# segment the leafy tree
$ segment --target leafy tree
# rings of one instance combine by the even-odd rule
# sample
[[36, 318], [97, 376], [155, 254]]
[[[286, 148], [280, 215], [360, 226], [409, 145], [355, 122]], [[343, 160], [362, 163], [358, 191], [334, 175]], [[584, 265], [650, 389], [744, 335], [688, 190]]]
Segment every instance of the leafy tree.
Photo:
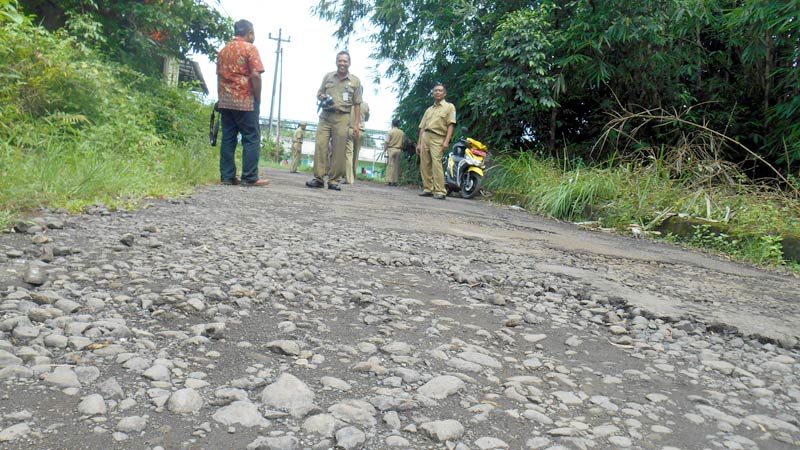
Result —
[[26, 13], [32, 14], [48, 28], [52, 30], [69, 25], [73, 34], [81, 37], [115, 59], [148, 74], [155, 74], [160, 70], [161, 56], [181, 57], [194, 52], [214, 57], [219, 44], [232, 37], [232, 21], [203, 0], [154, 0], [132, 1], [108, 0], [66, 0], [59, 2], [47, 0], [21, 0], [20, 4]]
[[20, 23], [23, 21], [23, 16], [18, 12], [17, 7], [17, 2], [14, 0], [0, 0], [0, 26], [5, 22]]
[[[613, 112], [654, 109], [680, 112], [681, 117], [729, 136], [748, 148], [729, 146], [722, 155], [737, 163], [757, 155], [772, 163], [782, 163], [788, 172], [800, 165], [800, 0], [655, 0], [637, 3], [625, 0], [512, 0], [503, 2], [474, 0], [320, 0], [315, 10], [321, 18], [338, 23], [337, 37], [346, 42], [361, 21], [369, 22], [373, 29], [374, 56], [388, 65], [387, 75], [394, 80], [400, 98], [397, 114], [407, 123], [416, 123], [430, 100], [430, 87], [436, 79], [448, 85], [449, 99], [457, 104], [460, 123], [467, 125], [493, 146], [534, 147], [552, 150], [567, 147], [580, 158], [600, 157], [591, 150]], [[636, 130], [641, 146], [676, 146], [686, 139], [687, 130], [648, 122]]]
[[763, 145], [766, 154], [789, 166], [797, 166], [800, 160], [800, 1], [794, 0], [776, 1], [749, 1], [738, 4], [725, 15], [725, 27], [730, 33], [731, 41], [741, 65], [741, 74], [753, 83], [745, 91], [752, 102], [753, 116], [749, 125], [753, 132], [754, 143]]
[[[553, 45], [548, 34], [553, 4], [537, 9], [523, 9], [509, 13], [499, 25], [486, 45], [487, 54], [486, 65], [476, 78], [476, 82], [465, 96], [465, 104], [469, 106], [466, 117], [476, 124], [475, 131], [478, 135], [491, 135], [496, 139], [512, 142], [523, 140], [535, 142], [547, 139], [552, 140], [552, 136], [543, 136], [540, 130], [547, 130], [546, 123], [542, 123], [543, 114], [557, 106], [553, 93], [555, 78], [551, 69], [553, 62]], [[482, 116], [489, 116], [493, 121], [481, 120]]]

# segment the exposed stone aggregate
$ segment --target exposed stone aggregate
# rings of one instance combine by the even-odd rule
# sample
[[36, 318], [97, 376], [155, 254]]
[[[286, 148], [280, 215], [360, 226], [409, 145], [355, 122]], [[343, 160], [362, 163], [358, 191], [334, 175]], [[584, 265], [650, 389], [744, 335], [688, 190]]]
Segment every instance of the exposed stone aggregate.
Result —
[[[491, 239], [426, 229], [427, 221], [447, 222], [454, 228], [487, 223], [462, 216], [451, 198], [447, 210], [409, 210], [402, 203], [424, 203], [412, 193], [359, 183], [336, 194], [277, 186], [264, 189], [229, 186], [206, 188], [186, 200], [160, 201], [141, 211], [109, 211], [100, 204], [79, 217], [47, 210], [0, 239], [0, 449], [448, 449], [660, 449], [792, 449], [800, 447], [800, 356], [795, 335], [777, 340], [739, 333], [724, 323], [707, 323], [695, 316], [664, 315], [630, 304], [605, 286], [595, 285], [568, 271], [542, 271], [542, 265], [609, 273], [628, 263], [631, 275], [619, 284], [644, 295], [664, 294], [678, 302], [712, 304], [726, 295], [750, 295], [734, 288], [703, 292], [701, 279], [714, 270], [690, 266], [674, 266], [670, 276], [645, 278], [634, 262], [603, 255], [583, 255], [532, 241], [501, 245]], [[791, 281], [766, 278], [750, 287], [777, 302]], [[358, 213], [367, 200], [387, 216]], [[747, 310], [757, 322], [759, 305], [749, 305]], [[780, 306], [797, 315], [797, 301]], [[498, 213], [497, 206], [481, 205], [486, 214]], [[299, 183], [286, 174], [283, 184]], [[354, 205], [345, 195], [360, 196]]]

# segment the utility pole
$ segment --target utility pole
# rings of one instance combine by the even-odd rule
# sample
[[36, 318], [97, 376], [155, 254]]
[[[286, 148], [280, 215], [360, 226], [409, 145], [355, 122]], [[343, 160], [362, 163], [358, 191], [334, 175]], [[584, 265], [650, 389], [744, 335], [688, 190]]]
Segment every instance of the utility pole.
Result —
[[281, 116], [282, 94], [283, 57], [283, 48], [280, 51], [280, 72], [278, 94], [278, 107], [277, 116], [276, 139], [276, 162], [280, 162], [280, 147], [281, 125]]
[[267, 136], [267, 140], [271, 139], [270, 138], [272, 125], [274, 102], [275, 99], [276, 83], [278, 75], [278, 65], [280, 61], [281, 53], [281, 44], [285, 42], [289, 43], [291, 38], [286, 39], [282, 39], [282, 29], [279, 29], [279, 32], [277, 38], [272, 37], [271, 33], [267, 34], [269, 39], [277, 41], [276, 58], [275, 69], [274, 73], [271, 100], [270, 110], [269, 125]]

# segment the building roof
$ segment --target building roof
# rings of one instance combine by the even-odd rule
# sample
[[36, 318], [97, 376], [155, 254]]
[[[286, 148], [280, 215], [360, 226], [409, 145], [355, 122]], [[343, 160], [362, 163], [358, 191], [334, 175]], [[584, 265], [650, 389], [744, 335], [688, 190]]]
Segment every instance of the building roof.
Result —
[[202, 90], [204, 94], [209, 95], [209, 90], [204, 78], [199, 63], [188, 59], [181, 59], [179, 67], [179, 82], [184, 83], [192, 83], [198, 86], [200, 90]]

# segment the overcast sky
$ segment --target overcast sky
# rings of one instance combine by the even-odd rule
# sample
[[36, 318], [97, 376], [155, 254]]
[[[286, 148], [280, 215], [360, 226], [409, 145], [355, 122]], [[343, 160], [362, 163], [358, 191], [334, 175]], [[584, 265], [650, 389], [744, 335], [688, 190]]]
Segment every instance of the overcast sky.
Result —
[[[321, 21], [310, 13], [311, 8], [317, 4], [317, 0], [221, 0], [219, 7], [214, 0], [207, 0], [209, 4], [219, 8], [234, 20], [245, 19], [253, 22], [256, 35], [255, 44], [258, 48], [266, 70], [262, 77], [263, 83], [261, 117], [269, 117], [276, 56], [277, 41], [269, 39], [269, 34], [276, 39], [281, 29], [283, 39], [291, 39], [281, 44], [283, 49], [283, 65], [281, 119], [317, 121], [316, 104], [316, 92], [325, 73], [336, 70], [335, 57], [340, 48], [332, 34], [335, 28], [331, 23]], [[351, 72], [360, 78], [364, 87], [364, 100], [369, 103], [371, 117], [366, 126], [371, 129], [389, 129], [393, 111], [397, 104], [396, 97], [391, 90], [391, 81], [383, 78], [380, 85], [373, 83], [376, 62], [367, 58], [372, 51], [366, 44], [352, 40], [348, 49], [351, 55]], [[217, 84], [215, 66], [204, 57], [193, 56], [200, 64], [212, 97], [216, 99]], [[277, 118], [279, 77], [276, 87], [273, 116]]]

